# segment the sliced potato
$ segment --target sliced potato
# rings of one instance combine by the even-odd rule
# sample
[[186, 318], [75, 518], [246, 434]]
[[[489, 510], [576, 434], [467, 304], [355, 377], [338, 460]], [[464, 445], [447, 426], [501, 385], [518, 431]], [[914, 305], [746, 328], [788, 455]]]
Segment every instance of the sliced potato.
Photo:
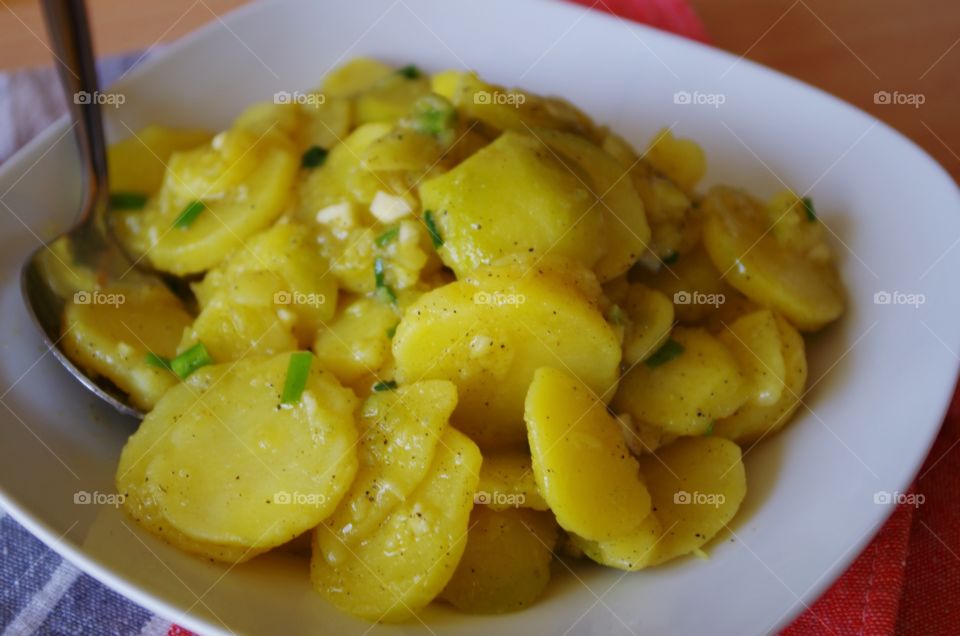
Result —
[[439, 250], [440, 256], [460, 277], [512, 253], [524, 252], [539, 256], [550, 253], [574, 258], [590, 268], [603, 256], [605, 240], [602, 208], [587, 186], [540, 141], [526, 134], [507, 132], [447, 173], [424, 181], [419, 188], [423, 207], [433, 211], [443, 243]]
[[463, 612], [487, 614], [510, 612], [529, 606], [541, 596], [550, 580], [553, 549], [558, 539], [559, 530], [555, 521], [550, 513], [519, 509], [509, 509], [497, 512], [483, 505], [473, 508], [466, 548], [453, 576], [439, 596]]
[[640, 477], [637, 462], [627, 448], [618, 425], [588, 387], [578, 380], [558, 370], [546, 367], [537, 370], [526, 397], [525, 414], [534, 473], [539, 491], [564, 529], [587, 539], [610, 539], [636, 531], [650, 511], [650, 497]]
[[442, 591], [451, 578], [466, 546], [469, 521], [482, 458], [475, 444], [453, 428], [448, 428], [441, 439], [428, 474], [407, 500], [386, 517], [372, 535], [354, 545], [346, 546], [325, 524], [318, 527], [314, 534], [311, 576], [315, 589], [339, 609], [368, 620], [382, 622], [400, 622], [413, 617]]
[[715, 434], [732, 440], [742, 445], [752, 443], [779, 430], [788, 422], [800, 404], [806, 385], [808, 369], [803, 338], [794, 327], [781, 317], [777, 315], [776, 322], [781, 348], [781, 355], [784, 365], [784, 380], [780, 397], [775, 403], [768, 405], [760, 405], [755, 402], [745, 404], [730, 416], [717, 421], [714, 430]]
[[704, 244], [713, 262], [731, 284], [756, 303], [780, 312], [802, 331], [815, 331], [838, 318], [844, 311], [845, 302], [839, 275], [831, 262], [813, 258], [788, 241], [780, 241], [770, 230], [771, 223], [763, 206], [742, 192], [728, 188], [717, 187], [710, 191], [700, 205], [705, 215]]
[[113, 192], [138, 193], [148, 196], [153, 194], [161, 187], [167, 162], [173, 153], [198, 147], [207, 143], [213, 135], [206, 131], [191, 129], [177, 129], [156, 125], [150, 125], [138, 131], [127, 138], [111, 145], [108, 150], [109, 184]]
[[397, 309], [392, 305], [372, 298], [360, 297], [342, 306], [338, 314], [326, 329], [319, 331], [313, 345], [313, 350], [327, 369], [331, 370], [344, 384], [353, 385], [361, 380], [373, 377], [392, 360], [391, 347], [391, 336], [400, 320]]
[[724, 345], [703, 329], [691, 328], [676, 328], [671, 335], [671, 349], [677, 356], [654, 365], [654, 358], [633, 367], [623, 378], [613, 404], [617, 412], [626, 412], [639, 421], [658, 427], [669, 433], [677, 435], [700, 435], [707, 431], [714, 421], [732, 414], [747, 399], [743, 386], [743, 377], [736, 359]]
[[[620, 352], [617, 336], [595, 306], [587, 301], [575, 279], [559, 278], [550, 270], [521, 269], [514, 265], [485, 268], [466, 280], [458, 281], [424, 294], [407, 309], [393, 339], [393, 352], [396, 363], [396, 378], [401, 384], [424, 379], [448, 379], [457, 385], [460, 399], [453, 422], [483, 447], [522, 446], [527, 437], [523, 422], [523, 405], [527, 388], [537, 368], [549, 365], [563, 366], [578, 376], [597, 394], [609, 400], [617, 381]], [[565, 334], [578, 334], [575, 339]]]
[[124, 509], [145, 528], [182, 549], [214, 559], [239, 562], [287, 542], [316, 525], [333, 512], [357, 472], [356, 430], [353, 418], [356, 398], [313, 360], [301, 399], [291, 407], [279, 405], [291, 355], [282, 355], [202, 368], [164, 395], [123, 448], [116, 476], [118, 492], [125, 495]]
[[700, 146], [692, 140], [675, 137], [670, 130], [662, 130], [655, 137], [648, 148], [645, 159], [659, 171], [688, 192], [692, 191], [706, 172], [706, 155]]
[[541, 511], [550, 509], [539, 492], [533, 471], [531, 456], [527, 450], [510, 450], [492, 451], [484, 455], [475, 503], [483, 504], [492, 510], [498, 511], [513, 508], [529, 508]]
[[372, 394], [362, 406], [360, 423], [361, 435], [359, 446], [360, 468], [349, 492], [334, 513], [325, 523], [337, 541], [355, 543], [369, 537], [387, 515], [406, 500], [428, 473], [438, 444], [457, 401], [456, 388], [451, 382], [433, 380], [416, 383], [389, 391]]
[[630, 365], [635, 365], [653, 355], [668, 339], [674, 322], [674, 306], [670, 299], [663, 294], [642, 284], [636, 283], [631, 285], [624, 295], [622, 308], [626, 313], [629, 320], [626, 330], [623, 344], [624, 362]]
[[701, 246], [678, 257], [676, 261], [654, 273], [643, 270], [635, 270], [634, 278], [666, 295], [674, 304], [674, 310], [677, 320], [684, 324], [696, 324], [721, 310], [726, 305], [728, 300], [737, 296], [736, 291], [724, 281], [708, 255]]
[[76, 292], [67, 303], [64, 311], [62, 347], [69, 358], [89, 374], [106, 378], [128, 395], [132, 404], [143, 411], [149, 411], [165, 392], [177, 382], [177, 378], [165, 369], [148, 363], [147, 356], [150, 352], [165, 358], [175, 357], [181, 336], [192, 320], [180, 301], [163, 286], [122, 287]]
[[382, 79], [394, 73], [394, 69], [390, 66], [374, 59], [362, 57], [358, 57], [336, 68], [325, 77], [320, 91], [329, 97], [351, 97], [373, 86]]
[[570, 536], [571, 542], [592, 560], [600, 564], [622, 570], [633, 571], [643, 569], [657, 562], [658, 552], [658, 545], [663, 536], [663, 528], [655, 511], [651, 512], [643, 521], [640, 527], [624, 536], [598, 541], [591, 541], [575, 535]]
[[768, 406], [777, 402], [781, 397], [785, 384], [785, 363], [783, 353], [784, 348], [774, 314], [766, 309], [743, 316], [731, 323], [726, 330], [719, 333], [718, 338], [736, 357], [745, 376], [745, 385], [751, 393], [748, 402], [760, 406]]

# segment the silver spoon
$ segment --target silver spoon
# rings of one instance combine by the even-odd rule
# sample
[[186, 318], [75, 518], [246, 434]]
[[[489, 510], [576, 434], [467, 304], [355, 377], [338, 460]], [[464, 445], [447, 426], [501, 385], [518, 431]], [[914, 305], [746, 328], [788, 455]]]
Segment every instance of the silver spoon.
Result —
[[152, 276], [134, 268], [132, 262], [109, 237], [105, 219], [109, 203], [109, 190], [106, 151], [100, 107], [96, 99], [75, 99], [77, 95], [96, 95], [98, 83], [85, 4], [83, 0], [42, 0], [42, 6], [54, 52], [58, 60], [58, 72], [75, 128], [75, 137], [80, 155], [83, 186], [82, 206], [76, 224], [66, 233], [34, 251], [25, 263], [21, 272], [21, 288], [26, 306], [34, 322], [42, 333], [45, 343], [67, 370], [92, 392], [122, 413], [140, 418], [144, 414], [129, 404], [128, 396], [108, 381], [91, 377], [78, 367], [56, 346], [61, 338], [61, 320], [66, 300], [44, 275], [43, 259], [51, 244], [61, 240], [68, 241], [75, 266], [91, 268], [108, 281], [135, 280], [150, 283]]

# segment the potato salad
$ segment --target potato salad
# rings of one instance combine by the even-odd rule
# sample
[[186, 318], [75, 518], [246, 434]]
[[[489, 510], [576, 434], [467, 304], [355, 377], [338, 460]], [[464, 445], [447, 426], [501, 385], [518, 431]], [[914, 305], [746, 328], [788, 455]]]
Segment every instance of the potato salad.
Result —
[[747, 490], [742, 453], [784, 427], [801, 405], [808, 381], [804, 337], [838, 319], [846, 308], [842, 284], [813, 201], [788, 190], [764, 201], [732, 186], [700, 187], [707, 161], [699, 145], [665, 130], [637, 147], [563, 100], [494, 85], [465, 70], [435, 73], [359, 58], [330, 73], [316, 90], [285, 92], [247, 108], [221, 133], [150, 126], [110, 147], [110, 232], [139, 266], [161, 273], [166, 284], [135, 279], [100, 286], [96, 271], [74, 271], [59, 284], [75, 290], [63, 313], [63, 349], [86, 372], [109, 381], [146, 415], [120, 455], [115, 481], [127, 514], [151, 534], [200, 557], [235, 565], [275, 549], [301, 554], [316, 592], [342, 611], [374, 622], [408, 622], [430, 603], [445, 603], [470, 614], [520, 611], [543, 595], [553, 574], [581, 559], [631, 572], [693, 554], [704, 557], [734, 518]]

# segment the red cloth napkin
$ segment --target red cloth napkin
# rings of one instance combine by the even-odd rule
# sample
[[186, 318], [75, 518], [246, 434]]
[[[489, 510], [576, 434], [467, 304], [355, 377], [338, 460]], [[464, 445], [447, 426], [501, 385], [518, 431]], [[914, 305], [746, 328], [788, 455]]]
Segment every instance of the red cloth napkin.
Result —
[[[911, 492], [925, 495], [924, 503], [917, 507], [901, 504], [875, 538], [853, 564], [827, 592], [782, 632], [782, 636], [841, 635], [884, 636], [890, 634], [927, 636], [960, 634], [960, 595], [946, 592], [960, 590], [960, 506], [953, 505], [951, 498], [960, 489], [960, 435], [960, 391], [955, 396], [942, 431]], [[579, 4], [706, 42], [708, 38], [700, 20], [685, 0], [570, 0]], [[167, 636], [187, 636], [191, 633], [174, 625]]]

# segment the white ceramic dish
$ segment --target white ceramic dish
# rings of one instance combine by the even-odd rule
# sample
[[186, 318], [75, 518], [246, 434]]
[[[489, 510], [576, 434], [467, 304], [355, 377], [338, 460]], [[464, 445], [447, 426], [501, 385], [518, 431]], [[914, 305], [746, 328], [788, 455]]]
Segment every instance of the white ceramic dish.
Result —
[[[482, 634], [613, 633], [752, 634], [777, 630], [817, 597], [849, 564], [892, 510], [874, 500], [907, 489], [938, 429], [955, 380], [960, 339], [960, 298], [955, 290], [955, 273], [960, 267], [960, 196], [951, 178], [914, 144], [862, 112], [803, 84], [719, 51], [574, 6], [537, 1], [492, 0], [471, 4], [431, 0], [377, 0], [321, 3], [296, 0], [250, 6], [169, 48], [115, 86], [127, 99], [122, 109], [105, 109], [116, 138], [149, 122], [222, 128], [247, 103], [268, 98], [277, 90], [311, 87], [329, 67], [362, 53], [430, 69], [470, 66], [495, 81], [568, 97], [639, 145], [665, 124], [703, 143], [711, 162], [708, 181], [742, 184], [765, 196], [786, 184], [813, 195], [824, 223], [834, 232], [852, 308], [843, 321], [815, 338], [810, 347], [814, 390], [806, 397], [807, 408], [787, 430], [747, 454], [749, 496], [729, 535], [712, 545], [708, 561], [692, 559], [632, 575], [585, 565], [572, 574], [560, 570], [545, 599], [525, 612], [499, 617], [470, 617], [433, 607], [422, 617], [435, 633]], [[40, 235], [46, 238], [68, 225], [78, 200], [78, 170], [65, 122], [59, 122], [0, 169], [0, 345], [0, 500], [11, 515], [84, 570], [154, 611], [202, 633], [365, 633], [369, 626], [334, 611], [310, 590], [305, 564], [291, 556], [271, 555], [232, 569], [180, 554], [136, 528], [115, 507], [74, 504], [77, 491], [110, 493], [117, 454], [133, 425], [99, 404], [45, 352], [25, 313], [18, 288], [18, 268]], [[876, 304], [874, 295], [884, 291], [925, 295], [924, 305]], [[426, 632], [420, 623], [399, 627], [376, 627], [374, 634]]]

